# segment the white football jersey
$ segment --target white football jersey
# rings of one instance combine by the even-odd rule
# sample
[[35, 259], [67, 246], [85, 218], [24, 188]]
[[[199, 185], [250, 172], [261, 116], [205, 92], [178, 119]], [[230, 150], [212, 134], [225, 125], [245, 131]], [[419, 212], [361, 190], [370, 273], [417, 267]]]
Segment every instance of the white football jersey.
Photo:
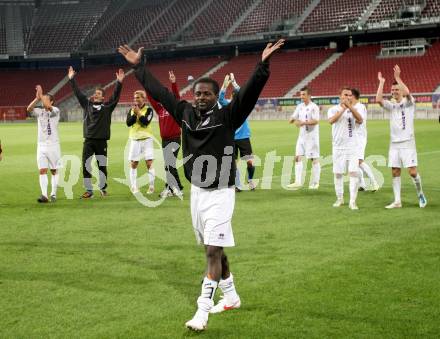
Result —
[[58, 131], [58, 127], [60, 116], [60, 110], [56, 107], [52, 107], [52, 111], [48, 111], [43, 108], [34, 108], [33, 111], [37, 118], [38, 126], [38, 143], [42, 145], [51, 145], [59, 143]]
[[355, 130], [360, 140], [365, 140], [366, 142], [367, 136], [367, 114], [368, 116], [367, 110], [365, 105], [359, 102], [354, 105], [354, 107], [361, 116], [363, 120], [362, 124], [356, 124], [355, 126]]
[[415, 105], [415, 101], [413, 97], [410, 97], [410, 100], [403, 98], [399, 103], [386, 100], [383, 101], [383, 108], [390, 112], [390, 122], [391, 142], [396, 143], [407, 141], [414, 139], [414, 125]]
[[[353, 115], [349, 109], [346, 109], [335, 123], [332, 124], [332, 143], [334, 149], [346, 150], [350, 150], [355, 151], [358, 146], [358, 135], [355, 131], [355, 119]], [[339, 111], [343, 109], [340, 105], [335, 105], [328, 110], [328, 117], [329, 119], [335, 115]]]
[[[291, 119], [304, 121], [315, 120], [319, 121], [319, 107], [315, 103], [311, 102], [307, 105], [304, 103], [300, 103], [296, 108], [294, 112], [291, 117]], [[299, 137], [308, 139], [313, 137], [314, 139], [319, 138], [319, 124], [314, 125], [305, 125], [300, 127]]]

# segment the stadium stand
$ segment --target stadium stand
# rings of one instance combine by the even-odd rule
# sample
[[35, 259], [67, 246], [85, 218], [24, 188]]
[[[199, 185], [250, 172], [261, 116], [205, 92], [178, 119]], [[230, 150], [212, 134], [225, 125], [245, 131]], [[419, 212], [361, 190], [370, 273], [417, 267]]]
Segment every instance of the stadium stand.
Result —
[[[276, 54], [271, 61], [271, 76], [260, 97], [280, 97], [287, 93], [287, 91], [299, 82], [333, 53], [332, 49], [315, 49], [317, 50], [297, 51], [286, 51]], [[257, 62], [259, 61], [260, 55], [252, 54], [239, 56], [232, 59], [224, 66], [211, 76], [220, 83], [223, 83], [224, 76], [228, 73], [234, 73], [239, 84], [243, 85], [254, 69]]]
[[380, 51], [380, 45], [372, 45], [353, 47], [343, 54], [336, 62], [320, 75], [312, 81], [309, 85], [313, 90], [314, 95], [335, 95], [341, 87], [348, 84], [358, 88], [365, 94], [375, 94], [377, 89], [377, 72], [381, 71], [386, 79], [389, 87], [393, 78], [392, 68], [396, 63], [401, 67], [403, 74], [403, 79], [413, 93], [425, 93], [434, 91], [439, 84], [440, 74], [440, 70], [438, 66], [440, 63], [440, 42], [435, 42], [427, 51], [424, 56], [391, 58], [378, 58]]
[[320, 2], [303, 23], [299, 29], [304, 33], [324, 31], [341, 30], [346, 29], [346, 26], [355, 24], [359, 19], [362, 14], [370, 4], [371, 0], [361, 0], [354, 2], [350, 0], [321, 0]]
[[5, 24], [5, 8], [4, 6], [0, 6], [0, 54], [6, 54], [7, 52], [6, 29]]
[[381, 1], [380, 3], [373, 12], [370, 16], [367, 22], [369, 23], [374, 22], [379, 22], [386, 19], [391, 19], [395, 17], [398, 10], [402, 5], [402, 1], [400, 0], [389, 0], [385, 1]]
[[237, 28], [232, 35], [235, 36], [242, 36], [253, 35], [257, 33], [274, 30], [271, 25], [282, 20], [290, 19], [298, 17], [302, 14], [311, 1], [309, 0], [302, 1], [282, 0], [263, 0], [248, 16]]
[[94, 2], [84, 1], [79, 3], [58, 3], [54, 4], [50, 3], [43, 5], [36, 10], [34, 20], [33, 28], [29, 36], [28, 47], [28, 54], [37, 54], [73, 52], [79, 48], [82, 42], [104, 12], [109, 4], [109, 0], [99, 0]]
[[204, 4], [205, 0], [181, 0], [179, 1], [174, 1], [172, 5], [163, 12], [164, 20], [158, 20], [142, 34], [136, 42], [135, 47], [143, 46], [146, 47], [151, 47], [165, 42], [185, 24], [194, 14]]
[[422, 17], [440, 17], [440, 4], [439, 0], [428, 0], [426, 1], [426, 5], [424, 8], [422, 12]]
[[7, 79], [7, 81], [2, 82], [2, 87], [0, 93], [0, 106], [14, 105], [21, 106], [26, 106], [35, 98], [35, 87], [37, 84], [41, 84], [44, 90], [48, 91], [54, 87], [66, 74], [66, 70], [59, 70], [48, 69], [46, 70], [3, 70], [0, 72], [2, 79]]
[[[107, 27], [91, 41], [87, 41], [92, 51], [114, 51], [117, 46], [127, 43], [137, 34], [156, 18], [158, 17], [171, 2], [171, 0], [166, 0], [162, 1], [151, 1], [146, 4], [142, 2], [133, 1], [129, 2], [121, 13], [109, 23], [105, 22], [109, 17], [110, 19], [112, 12], [118, 10], [118, 6], [122, 5], [118, 2], [114, 3], [109, 9], [108, 13], [103, 16], [100, 24], [107, 24]], [[95, 34], [92, 30], [91, 37]]]
[[225, 33], [232, 25], [243, 13], [254, 0], [226, 0], [221, 2], [214, 1], [197, 17], [193, 23], [189, 32], [188, 31], [183, 40], [186, 41], [191, 41], [204, 40], [208, 38], [217, 38], [223, 36]]

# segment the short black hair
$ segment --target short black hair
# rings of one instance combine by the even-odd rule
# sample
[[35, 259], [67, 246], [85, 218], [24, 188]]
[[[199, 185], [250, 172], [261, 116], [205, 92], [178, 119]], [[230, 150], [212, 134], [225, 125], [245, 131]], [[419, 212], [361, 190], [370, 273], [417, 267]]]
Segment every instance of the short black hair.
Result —
[[395, 85], [399, 85], [397, 81], [395, 81], [391, 84], [394, 86]]
[[300, 91], [306, 91], [308, 95], [311, 95], [311, 89], [307, 86], [305, 86], [301, 88]]
[[354, 88], [351, 89], [351, 90], [354, 97], [358, 100], [360, 96], [360, 91], [358, 89]]
[[204, 77], [204, 78], [197, 79], [193, 84], [192, 86], [193, 92], [194, 92], [196, 85], [200, 83], [204, 83], [211, 84], [212, 88], [213, 91], [215, 95], [218, 95], [220, 88], [218, 82], [213, 79], [208, 77]]
[[50, 100], [52, 103], [53, 105], [55, 102], [55, 100], [53, 95], [49, 93], [48, 93], [44, 94], [44, 95], [48, 96]]

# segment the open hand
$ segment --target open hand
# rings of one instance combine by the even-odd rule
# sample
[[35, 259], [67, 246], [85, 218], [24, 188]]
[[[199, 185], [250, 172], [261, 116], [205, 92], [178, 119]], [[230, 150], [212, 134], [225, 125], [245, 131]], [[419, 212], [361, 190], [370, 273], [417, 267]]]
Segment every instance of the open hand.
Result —
[[73, 79], [73, 77], [74, 77], [76, 73], [71, 65], [68, 69], [68, 77], [69, 79]]
[[385, 82], [385, 78], [383, 77], [381, 72], [378, 72], [378, 78], [379, 82], [384, 83]]
[[269, 59], [272, 55], [275, 52], [279, 49], [284, 45], [284, 39], [279, 39], [275, 44], [269, 43], [268, 43], [266, 47], [263, 51], [262, 55], [262, 59], [261, 59], [263, 62]]
[[36, 88], [36, 97], [38, 100], [42, 100], [41, 99], [43, 95], [43, 90], [41, 85], [37, 85]]
[[118, 80], [121, 84], [122, 83], [125, 77], [125, 73], [123, 69], [119, 69], [117, 73], [116, 71], [116, 76], [117, 82]]
[[394, 73], [394, 77], [396, 80], [400, 78], [401, 70], [399, 66], [397, 65], [396, 64], [393, 68]]
[[173, 70], [169, 71], [169, 79], [171, 83], [176, 83], [176, 76], [175, 76], [173, 71], [171, 71]]
[[126, 60], [130, 63], [134, 65], [137, 65], [141, 60], [142, 55], [144, 47], [140, 47], [137, 52], [132, 49], [127, 45], [123, 45], [118, 48], [118, 52], [122, 55], [123, 55]]

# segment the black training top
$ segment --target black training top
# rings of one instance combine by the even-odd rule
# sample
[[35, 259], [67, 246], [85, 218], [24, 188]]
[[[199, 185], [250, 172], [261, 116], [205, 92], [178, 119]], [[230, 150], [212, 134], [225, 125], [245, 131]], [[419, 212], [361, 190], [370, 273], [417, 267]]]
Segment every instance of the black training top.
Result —
[[233, 186], [235, 181], [236, 164], [233, 158], [233, 151], [235, 130], [241, 126], [252, 111], [269, 77], [269, 62], [259, 62], [254, 72], [248, 81], [229, 104], [222, 107], [217, 104], [205, 113], [200, 111], [190, 103], [184, 100], [180, 101], [152, 75], [148, 68], [141, 63], [134, 67], [136, 77], [148, 92], [156, 101], [160, 102], [182, 128], [182, 141], [184, 168], [185, 176], [193, 185], [204, 188], [221, 188]]
[[74, 78], [70, 80], [74, 93], [83, 109], [83, 137], [86, 139], [99, 139], [110, 140], [110, 134], [111, 116], [119, 100], [123, 84], [116, 80], [116, 85], [113, 94], [108, 102], [95, 103], [88, 99], [81, 91], [78, 87]]

